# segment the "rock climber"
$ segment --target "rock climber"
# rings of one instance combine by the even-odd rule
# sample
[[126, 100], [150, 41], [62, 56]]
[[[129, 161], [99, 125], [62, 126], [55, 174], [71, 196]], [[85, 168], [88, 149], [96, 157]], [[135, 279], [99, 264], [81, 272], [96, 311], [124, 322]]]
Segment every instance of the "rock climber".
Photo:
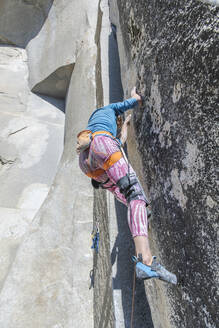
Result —
[[117, 137], [117, 118], [129, 109], [133, 108], [138, 105], [142, 107], [142, 98], [136, 91], [136, 86], [131, 90], [131, 98], [121, 102], [113, 103], [95, 110], [89, 119], [86, 130], [81, 131], [77, 137], [77, 152], [79, 155], [79, 165], [82, 171], [89, 177], [94, 188], [102, 188], [107, 189], [114, 194], [117, 199], [128, 207], [128, 223], [134, 241], [136, 254], [133, 259], [136, 263], [136, 276], [141, 279], [158, 278], [162, 280], [176, 284], [177, 280], [175, 275], [169, 272], [157, 262], [156, 257], [151, 254], [148, 237], [148, 227], [146, 206], [148, 205], [145, 195], [133, 169], [124, 157], [121, 151], [121, 144], [125, 143], [127, 136], [127, 128], [131, 118], [131, 114], [126, 118], [121, 130], [121, 136], [119, 140]]

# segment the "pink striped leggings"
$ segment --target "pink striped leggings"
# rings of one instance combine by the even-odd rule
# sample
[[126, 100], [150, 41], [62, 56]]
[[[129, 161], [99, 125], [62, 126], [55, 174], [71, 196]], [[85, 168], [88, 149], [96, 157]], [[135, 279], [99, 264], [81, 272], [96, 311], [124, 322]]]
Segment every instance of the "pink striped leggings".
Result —
[[[127, 164], [123, 157], [109, 168], [103, 175], [102, 175], [95, 179], [100, 182], [105, 182], [109, 177], [110, 181], [103, 187], [108, 187], [107, 189], [114, 194], [117, 199], [128, 207], [128, 221], [129, 227], [133, 237], [138, 236], [148, 236], [147, 223], [147, 217], [146, 204], [143, 196], [139, 195], [138, 199], [132, 200], [128, 204], [123, 194], [120, 193], [119, 188], [116, 183], [129, 172], [130, 173], [134, 172], [131, 166]], [[86, 173], [90, 170], [94, 170], [98, 168], [102, 168], [103, 163], [108, 159], [111, 154], [115, 152], [120, 150], [117, 142], [109, 137], [101, 135], [96, 135], [92, 141], [90, 147], [86, 150], [80, 153], [79, 160], [79, 164], [82, 171]], [[140, 186], [137, 184], [134, 185], [136, 191], [140, 191]]]

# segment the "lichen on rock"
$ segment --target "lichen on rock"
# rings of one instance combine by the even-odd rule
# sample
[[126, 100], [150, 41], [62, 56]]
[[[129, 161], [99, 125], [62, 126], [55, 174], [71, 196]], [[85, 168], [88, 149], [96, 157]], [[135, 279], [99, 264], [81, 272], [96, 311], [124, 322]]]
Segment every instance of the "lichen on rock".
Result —
[[[214, 301], [216, 286], [215, 272], [217, 267], [215, 258], [217, 238], [215, 227], [217, 226], [215, 205], [216, 197], [216, 148], [216, 119], [218, 84], [218, 66], [217, 62], [218, 44], [218, 7], [199, 1], [172, 1], [158, 2], [125, 0], [127, 1], [111, 1], [113, 20], [119, 30], [118, 37], [124, 94], [131, 88], [129, 77], [131, 67], [137, 77], [136, 84], [145, 98], [144, 107], [134, 112], [134, 132], [129, 139], [136, 137], [140, 164], [134, 167], [143, 178], [141, 183], [147, 186], [152, 203], [151, 238], [152, 249], [160, 255], [162, 261], [167, 267], [178, 275], [181, 285], [174, 288], [168, 286], [156, 287], [156, 298], [153, 285], [146, 288], [150, 302], [155, 327], [191, 327], [191, 317], [196, 323], [196, 327], [216, 327], [216, 310]], [[159, 298], [167, 300], [166, 305], [159, 303]], [[132, 162], [132, 148], [128, 146], [130, 159]], [[115, 15], [116, 4], [120, 14]], [[133, 161], [136, 162], [136, 151], [133, 155]]]

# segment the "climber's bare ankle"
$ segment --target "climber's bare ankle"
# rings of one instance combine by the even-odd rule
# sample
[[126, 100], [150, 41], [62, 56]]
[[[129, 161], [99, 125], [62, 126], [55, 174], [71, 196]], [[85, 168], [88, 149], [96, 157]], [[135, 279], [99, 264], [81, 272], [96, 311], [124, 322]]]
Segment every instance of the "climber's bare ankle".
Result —
[[135, 236], [134, 239], [135, 247], [137, 256], [142, 262], [143, 263], [150, 266], [151, 265], [153, 260], [149, 245], [148, 237], [146, 236]]
[[152, 256], [145, 256], [147, 257], [143, 257], [143, 264], [150, 266], [151, 266], [153, 260]]

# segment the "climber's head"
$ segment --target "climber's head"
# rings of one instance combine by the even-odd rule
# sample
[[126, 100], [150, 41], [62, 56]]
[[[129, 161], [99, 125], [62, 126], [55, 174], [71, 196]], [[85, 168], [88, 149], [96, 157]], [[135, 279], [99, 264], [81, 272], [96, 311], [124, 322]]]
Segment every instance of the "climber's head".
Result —
[[77, 136], [77, 143], [76, 150], [78, 154], [82, 151], [88, 148], [90, 144], [91, 140], [91, 133], [93, 133], [89, 130], [84, 130], [80, 132]]

